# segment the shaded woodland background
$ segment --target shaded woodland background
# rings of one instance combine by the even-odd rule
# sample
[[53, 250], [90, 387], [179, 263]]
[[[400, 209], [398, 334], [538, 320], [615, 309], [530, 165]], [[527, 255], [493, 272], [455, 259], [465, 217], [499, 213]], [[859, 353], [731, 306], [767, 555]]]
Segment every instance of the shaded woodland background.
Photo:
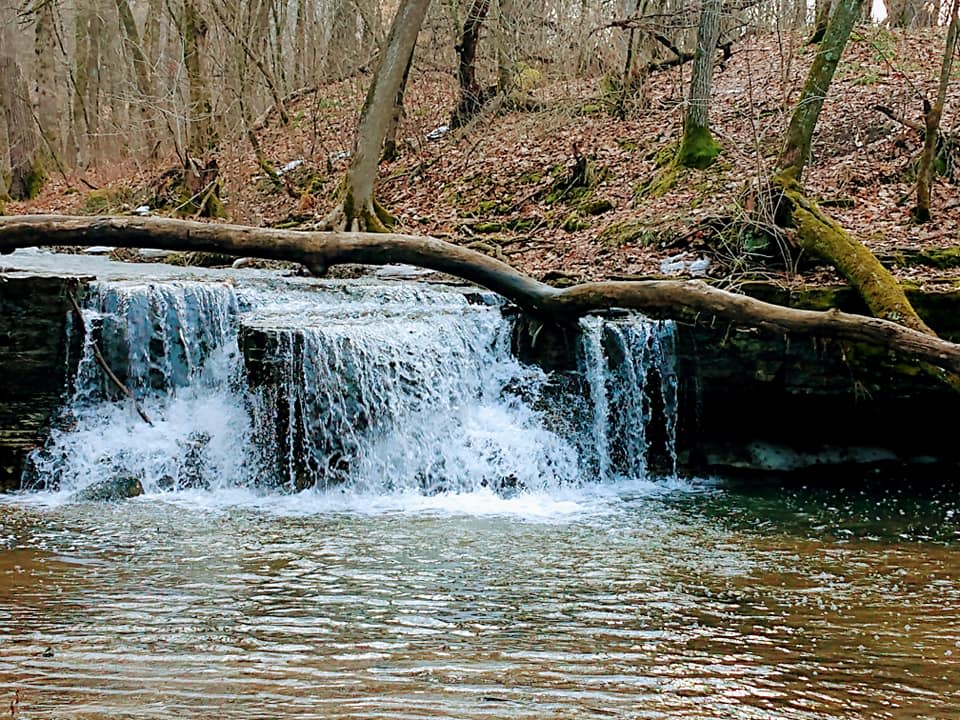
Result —
[[[783, 131], [814, 51], [808, 44], [832, 3], [731, 1], [722, 4], [711, 116], [722, 151], [717, 168], [681, 173], [664, 192], [648, 192], [664, 152], [679, 139], [702, 8], [700, 3], [473, 0], [431, 4], [418, 40], [392, 146], [380, 165], [380, 197], [405, 227], [465, 244], [540, 276], [626, 277], [688, 266], [703, 254], [708, 235], [713, 269], [731, 277], [755, 252], [773, 257], [780, 270], [798, 267], [779, 246], [782, 233], [749, 212], [784, 138]], [[213, 214], [256, 225], [308, 227], [329, 210], [353, 147], [357, 116], [385, 45], [397, 4], [359, 1], [41, 0], [0, 3], [0, 193], [11, 210], [127, 212], [139, 207], [174, 215]], [[874, 250], [894, 255], [903, 244], [921, 248], [956, 243], [958, 230], [952, 169], [944, 166], [934, 200], [935, 226], [917, 228], [904, 215], [921, 141], [922, 100], [935, 95], [949, 3], [906, 0], [865, 8], [831, 90], [805, 183]], [[472, 33], [476, 43], [468, 78], [464, 78], [464, 48]], [[952, 137], [953, 109], [947, 102], [943, 137]], [[227, 203], [208, 211], [212, 193]]]

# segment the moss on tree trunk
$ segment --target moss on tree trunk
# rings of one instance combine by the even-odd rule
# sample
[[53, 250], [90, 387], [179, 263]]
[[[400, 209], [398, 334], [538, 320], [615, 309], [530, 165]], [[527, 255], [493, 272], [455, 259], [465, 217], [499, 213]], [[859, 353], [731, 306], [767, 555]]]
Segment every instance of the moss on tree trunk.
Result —
[[710, 166], [721, 151], [721, 147], [714, 139], [708, 127], [692, 127], [688, 126], [684, 132], [683, 138], [678, 151], [677, 162], [686, 167], [691, 168], [704, 169]]
[[780, 192], [781, 209], [787, 224], [795, 228], [797, 244], [806, 251], [830, 261], [858, 292], [871, 312], [877, 317], [898, 323], [925, 333], [934, 334], [913, 308], [899, 283], [871, 251], [853, 237], [804, 194], [802, 187], [788, 176], [776, 176], [773, 182]]

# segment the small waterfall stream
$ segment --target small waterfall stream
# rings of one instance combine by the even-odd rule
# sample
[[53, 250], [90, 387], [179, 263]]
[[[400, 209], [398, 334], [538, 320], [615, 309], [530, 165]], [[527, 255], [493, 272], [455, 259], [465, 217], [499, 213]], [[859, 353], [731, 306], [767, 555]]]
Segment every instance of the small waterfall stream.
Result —
[[[109, 478], [136, 478], [148, 493], [191, 488], [276, 487], [290, 490], [348, 488], [365, 493], [420, 492], [470, 492], [485, 488], [503, 494], [651, 475], [650, 455], [666, 458], [656, 469], [675, 472], [676, 380], [673, 368], [671, 324], [636, 319], [584, 319], [579, 361], [586, 391], [579, 398], [544, 392], [554, 380], [548, 373], [515, 360], [510, 349], [511, 324], [492, 295], [439, 286], [374, 282], [320, 284], [178, 281], [100, 281], [92, 285], [83, 310], [85, 340], [71, 398], [45, 447], [34, 453], [29, 473], [33, 487], [72, 491]], [[135, 395], [153, 425], [143, 422], [97, 364], [95, 348]], [[579, 414], [585, 422], [556, 422], [560, 417]]]

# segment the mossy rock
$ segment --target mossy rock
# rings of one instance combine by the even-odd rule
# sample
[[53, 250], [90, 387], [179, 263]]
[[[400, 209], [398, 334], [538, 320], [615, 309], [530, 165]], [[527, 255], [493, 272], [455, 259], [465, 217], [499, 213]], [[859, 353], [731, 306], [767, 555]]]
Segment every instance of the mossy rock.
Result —
[[504, 223], [498, 222], [478, 222], [469, 226], [472, 232], [480, 234], [489, 234], [502, 232], [505, 228]]
[[940, 270], [948, 270], [960, 268], [960, 247], [954, 247], [917, 249], [909, 248], [904, 248], [879, 257], [886, 264], [901, 267], [925, 267]]
[[485, 200], [477, 203], [476, 207], [465, 214], [469, 217], [482, 217], [488, 215], [501, 215], [509, 213], [512, 209], [509, 203], [505, 203], [500, 200]]
[[652, 160], [656, 167], [661, 168], [672, 164], [675, 162], [679, 146], [677, 142], [670, 142], [660, 148], [649, 153], [645, 159]]
[[576, 232], [587, 228], [590, 224], [588, 220], [580, 215], [578, 212], [574, 212], [567, 216], [567, 217], [561, 225], [562, 229], [568, 232]]
[[518, 232], [528, 232], [538, 225], [543, 221], [541, 217], [520, 217], [499, 221], [484, 221], [471, 224], [468, 226], [471, 231], [478, 234], [488, 234], [499, 233], [507, 231]]
[[74, 502], [116, 502], [142, 495], [144, 491], [142, 484], [138, 478], [131, 476], [119, 476], [117, 477], [97, 482], [73, 494], [70, 499]]
[[20, 199], [35, 199], [39, 194], [47, 178], [46, 172], [40, 159], [36, 157], [30, 169], [22, 178], [22, 185], [23, 197]]
[[615, 206], [613, 202], [605, 198], [587, 198], [581, 202], [577, 210], [580, 215], [587, 216], [594, 216], [602, 214], [614, 209]]
[[165, 264], [189, 267], [226, 267], [231, 266], [236, 258], [232, 255], [228, 255], [220, 253], [215, 253], [191, 251], [187, 252], [171, 253], [162, 260]]
[[663, 238], [663, 232], [657, 228], [636, 220], [627, 220], [612, 224], [603, 230], [599, 237], [602, 242], [610, 246], [619, 247], [626, 245], [652, 246], [660, 242]]
[[137, 194], [133, 189], [127, 186], [109, 186], [88, 192], [79, 211], [84, 215], [105, 215], [116, 214], [128, 210], [133, 204], [137, 203]]
[[542, 85], [544, 81], [543, 74], [537, 69], [522, 62], [517, 64], [514, 76], [514, 83], [516, 88], [522, 91], [528, 92]]
[[684, 168], [677, 163], [673, 162], [661, 167], [656, 171], [644, 182], [635, 187], [634, 192], [635, 199], [639, 200], [646, 197], [650, 197], [657, 198], [666, 195], [676, 184]]

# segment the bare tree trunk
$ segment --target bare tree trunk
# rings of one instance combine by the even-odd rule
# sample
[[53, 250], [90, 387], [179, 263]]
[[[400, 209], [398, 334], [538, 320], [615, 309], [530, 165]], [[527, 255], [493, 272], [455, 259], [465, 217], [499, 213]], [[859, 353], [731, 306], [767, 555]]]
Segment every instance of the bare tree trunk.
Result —
[[0, 116], [2, 123], [0, 141], [0, 169], [6, 194], [15, 199], [27, 199], [35, 196], [41, 188], [44, 176], [40, 157], [39, 139], [30, 103], [28, 88], [20, 67], [12, 56], [0, 52]]
[[[238, 24], [238, 13], [234, 13], [232, 19], [225, 19], [218, 7], [216, 2], [212, 6], [217, 18], [228, 33], [237, 42], [244, 54], [257, 68], [264, 79], [273, 100], [273, 107], [279, 113], [281, 124], [285, 125], [289, 124], [289, 117], [276, 80], [272, 72], [265, 62], [264, 57], [266, 48], [261, 42], [259, 52], [256, 52], [234, 28], [234, 24]], [[256, 35], [265, 28], [259, 27], [264, 18], [259, 18], [255, 29]], [[247, 90], [244, 86], [238, 91], [242, 93]]]
[[785, 144], [778, 163], [781, 175], [790, 176], [799, 183], [810, 154], [813, 134], [830, 84], [855, 22], [859, 17], [864, 0], [837, 0], [835, 9], [808, 75], [800, 98], [794, 111], [787, 131]]
[[330, 227], [358, 230], [385, 231], [395, 220], [375, 199], [374, 194], [379, 157], [396, 101], [430, 0], [403, 0], [394, 19], [380, 65], [373, 78], [359, 120], [351, 164], [343, 181], [341, 203], [326, 219], [325, 224]]
[[314, 19], [312, 3], [308, 5], [308, 0], [297, 0], [297, 13], [294, 28], [294, 77], [293, 81], [298, 88], [305, 87], [313, 82], [314, 76], [309, 73], [308, 68], [314, 68], [316, 61], [316, 44], [309, 41], [314, 34]]
[[490, 0], [472, 0], [459, 41], [455, 48], [458, 55], [458, 75], [460, 94], [460, 100], [452, 115], [450, 123], [451, 127], [459, 127], [467, 123], [482, 107], [487, 99], [483, 90], [477, 79], [476, 60], [481, 28], [489, 11]]
[[327, 54], [325, 66], [325, 77], [330, 80], [336, 81], [353, 76], [361, 65], [359, 46], [357, 35], [361, 17], [355, 0], [337, 0], [333, 16], [331, 37], [327, 47]]
[[161, 19], [164, 15], [163, 10], [163, 0], [148, 0], [147, 13], [143, 34], [144, 51], [149, 65], [154, 68], [159, 62], [161, 51], [161, 42], [162, 26]]
[[827, 28], [834, 4], [834, 0], [816, 0], [815, 6], [814, 27], [814, 31], [808, 43], [812, 44], [820, 43], [823, 38]]
[[203, 158], [216, 145], [217, 135], [213, 122], [212, 107], [205, 66], [205, 52], [208, 27], [194, 0], [184, 0], [182, 11], [181, 30], [183, 46], [183, 59], [187, 74], [189, 95], [188, 128], [188, 155], [197, 158]]
[[123, 47], [131, 56], [138, 97], [136, 101], [136, 115], [139, 119], [140, 131], [149, 145], [155, 132], [153, 73], [144, 48], [139, 31], [128, 0], [115, 0], [124, 40]]
[[405, 115], [404, 104], [405, 91], [414, 55], [411, 51], [403, 76], [385, 136], [381, 161], [390, 163], [399, 157], [399, 149], [397, 141], [397, 134], [402, 120]]
[[497, 90], [502, 95], [508, 96], [512, 94], [515, 88], [517, 38], [516, 37], [516, 11], [515, 0], [498, 0], [499, 9], [498, 22], [497, 51], [497, 63], [498, 71]]
[[100, 157], [101, 42], [103, 35], [104, 24], [95, 0], [85, 0], [77, 3], [73, 80], [74, 89], [72, 135], [74, 139], [75, 161], [81, 165], [87, 165]]
[[924, 145], [917, 171], [917, 201], [912, 213], [916, 222], [923, 223], [931, 220], [930, 207], [931, 187], [934, 179], [940, 122], [942, 117], [953, 64], [953, 59], [957, 47], [958, 25], [958, 4], [960, 0], [952, 0], [950, 18], [944, 55], [936, 100], [932, 104], [924, 98], [925, 134]]
[[60, 94], [60, 77], [57, 64], [58, 53], [56, 37], [57, 33], [54, 3], [47, 1], [36, 9], [34, 43], [34, 49], [37, 60], [35, 74], [36, 120], [45, 143], [47, 153], [51, 156], [59, 156], [62, 149], [61, 134], [58, 109], [62, 101]]
[[779, 170], [772, 179], [772, 186], [778, 193], [776, 200], [778, 222], [796, 229], [796, 242], [803, 249], [830, 262], [856, 289], [872, 313], [878, 317], [899, 323], [918, 331], [932, 334], [931, 330], [916, 313], [896, 279], [863, 244], [852, 237], [804, 193], [799, 179], [809, 158], [812, 138], [823, 102], [855, 21], [860, 16], [863, 0], [837, 0], [837, 4], [808, 75], [803, 91], [791, 118], [784, 147], [779, 160]]
[[892, 27], [909, 28], [935, 25], [939, 16], [940, 4], [937, 0], [885, 0], [885, 5], [887, 12], [886, 23]]
[[686, 167], [705, 168], [712, 163], [721, 150], [711, 134], [709, 127], [709, 107], [719, 28], [722, 0], [704, 0], [698, 28], [697, 45], [693, 62], [690, 90], [684, 125], [684, 129], [677, 160]]

